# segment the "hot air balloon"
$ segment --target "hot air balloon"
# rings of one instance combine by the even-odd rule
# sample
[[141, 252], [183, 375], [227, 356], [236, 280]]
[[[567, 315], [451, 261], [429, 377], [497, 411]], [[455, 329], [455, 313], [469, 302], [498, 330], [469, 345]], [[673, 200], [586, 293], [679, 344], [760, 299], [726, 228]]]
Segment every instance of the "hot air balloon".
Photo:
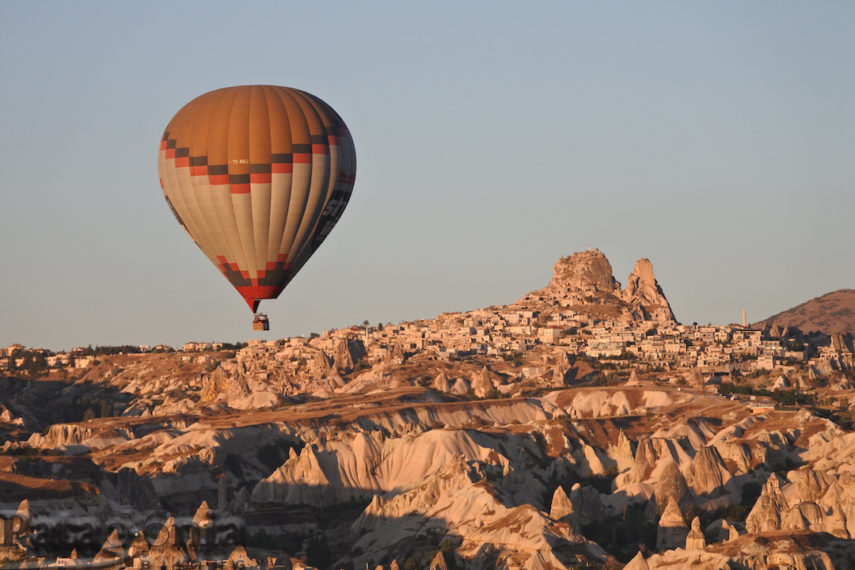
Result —
[[[199, 96], [180, 109], [166, 127], [159, 147], [158, 164], [161, 186], [168, 205], [182, 227], [235, 288], [256, 315], [260, 300], [277, 298], [334, 227], [348, 203], [355, 180], [356, 161], [354, 144], [345, 123], [331, 107], [312, 94], [293, 88], [263, 85], [220, 88]], [[252, 328], [269, 330], [266, 316], [257, 313]]]

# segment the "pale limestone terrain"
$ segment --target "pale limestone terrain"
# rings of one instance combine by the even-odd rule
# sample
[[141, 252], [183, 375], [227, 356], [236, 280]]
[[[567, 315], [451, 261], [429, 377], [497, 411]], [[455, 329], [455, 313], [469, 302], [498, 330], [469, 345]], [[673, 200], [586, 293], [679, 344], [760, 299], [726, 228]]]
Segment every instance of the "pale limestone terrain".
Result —
[[[640, 364], [632, 359], [600, 360], [544, 336], [501, 353], [462, 350], [445, 357], [405, 324], [369, 332], [358, 329], [306, 339], [290, 339], [223, 350], [110, 355], [65, 376], [9, 381], [0, 412], [7, 436], [0, 448], [0, 509], [23, 509], [35, 524], [59, 513], [105, 522], [120, 513], [130, 528], [144, 529], [150, 519], [166, 521], [150, 548], [145, 538], [132, 536], [120, 548], [122, 556], [172, 566], [182, 561], [228, 558], [258, 566], [342, 568], [573, 568], [577, 567], [642, 568], [848, 568], [855, 560], [855, 433], [827, 418], [829, 409], [848, 411], [855, 402], [845, 337], [826, 373], [815, 367], [780, 372], [836, 406], [758, 407], [755, 399], [729, 399], [710, 389], [715, 375]], [[444, 335], [450, 321], [478, 344], [488, 315], [502, 315], [500, 325], [525, 338], [532, 318], [551, 327], [604, 327], [602, 318], [624, 323], [616, 335], [675, 327], [674, 316], [648, 260], [640, 259], [622, 290], [603, 254], [595, 250], [560, 259], [550, 284], [509, 306], [438, 318], [420, 325], [451, 346], [458, 339]], [[246, 529], [238, 548], [206, 545], [181, 531], [181, 520], [239, 520]], [[23, 535], [9, 555], [54, 560]], [[97, 405], [110, 412], [84, 420], [73, 416]], [[108, 561], [113, 550], [106, 545], [89, 553]], [[752, 387], [773, 378], [754, 374]], [[71, 546], [53, 557], [71, 556]]]

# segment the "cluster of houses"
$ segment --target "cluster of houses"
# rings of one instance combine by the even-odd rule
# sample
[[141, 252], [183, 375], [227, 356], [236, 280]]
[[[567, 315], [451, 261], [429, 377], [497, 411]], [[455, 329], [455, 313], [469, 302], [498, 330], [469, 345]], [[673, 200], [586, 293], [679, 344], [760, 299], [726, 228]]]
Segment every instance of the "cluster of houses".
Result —
[[634, 368], [667, 370], [737, 368], [743, 371], [777, 370], [783, 373], [810, 366], [825, 372], [855, 368], [855, 359], [851, 336], [823, 335], [788, 337], [779, 331], [754, 329], [737, 325], [704, 325], [615, 320], [593, 320], [569, 311], [543, 316], [536, 310], [484, 309], [465, 313], [444, 313], [435, 319], [409, 322], [374, 328], [356, 328], [328, 331], [313, 339], [301, 339], [297, 342], [333, 353], [335, 345], [345, 339], [361, 339], [370, 359], [406, 358], [417, 354], [427, 359], [448, 360], [475, 355], [506, 357], [523, 354], [539, 346], [557, 346], [571, 354], [626, 363]]
[[[47, 368], [75, 368], [82, 369], [90, 367], [96, 362], [97, 358], [90, 347], [75, 347], [68, 351], [54, 352], [44, 348], [32, 348], [16, 343], [4, 348], [0, 347], [0, 370], [11, 370], [20, 368], [25, 365], [28, 358], [43, 358]], [[155, 346], [143, 345], [135, 346], [135, 352], [142, 353], [174, 351], [170, 346], [160, 344]], [[208, 350], [218, 350], [222, 343], [187, 343], [188, 350], [195, 350], [202, 345]]]
[[[481, 355], [507, 359], [524, 354], [539, 346], [558, 346], [568, 353], [630, 365], [634, 368], [660, 370], [737, 368], [743, 371], [766, 370], [792, 371], [799, 368], [812, 367], [825, 372], [855, 368], [855, 359], [851, 336], [801, 335], [797, 338], [788, 337], [780, 331], [763, 331], [737, 325], [700, 325], [618, 319], [600, 320], [565, 309], [545, 315], [535, 310], [519, 310], [512, 307], [497, 307], [462, 313], [443, 313], [436, 318], [374, 327], [367, 326], [325, 331], [321, 334], [273, 341], [250, 340], [245, 350], [245, 358], [259, 351], [287, 354], [290, 360], [299, 360], [301, 347], [306, 349], [305, 358], [313, 358], [319, 350], [329, 355], [341, 354], [342, 347], [357, 342], [363, 347], [370, 361], [388, 361], [396, 365], [417, 354], [422, 358], [446, 361]], [[0, 368], [22, 365], [26, 354], [41, 353], [50, 367], [89, 367], [96, 358], [81, 348], [55, 354], [43, 349], [31, 349], [15, 344], [0, 350]], [[223, 343], [188, 342], [179, 349], [187, 354], [222, 350]], [[155, 347], [139, 346], [139, 352], [154, 352], [173, 349], [160, 345]]]

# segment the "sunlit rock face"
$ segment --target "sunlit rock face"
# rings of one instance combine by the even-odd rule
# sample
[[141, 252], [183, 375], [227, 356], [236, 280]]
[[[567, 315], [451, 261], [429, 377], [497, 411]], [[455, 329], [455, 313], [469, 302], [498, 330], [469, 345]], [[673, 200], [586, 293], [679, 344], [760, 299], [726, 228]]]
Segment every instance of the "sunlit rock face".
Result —
[[649, 320], [665, 322], [671, 322], [675, 319], [669, 303], [653, 272], [652, 264], [649, 259], [643, 258], [638, 260], [628, 279], [626, 288], [622, 295], [624, 300], [641, 313], [643, 320]]
[[544, 291], [557, 295], [570, 292], [594, 294], [601, 293], [619, 293], [621, 284], [614, 279], [612, 267], [604, 254], [598, 250], [594, 249], [576, 253], [570, 256], [559, 259], [554, 266], [552, 280]]
[[647, 321], [665, 323], [676, 322], [668, 301], [654, 274], [651, 262], [646, 258], [639, 259], [629, 277], [626, 290], [621, 290], [621, 284], [614, 278], [612, 267], [605, 255], [599, 249], [591, 249], [560, 258], [554, 265], [552, 279], [546, 287], [532, 292], [516, 303], [534, 308], [554, 306], [570, 307], [582, 313], [598, 317], [606, 317], [623, 321]]
[[703, 550], [706, 545], [706, 539], [700, 527], [700, 520], [698, 517], [694, 517], [691, 524], [691, 528], [686, 539], [685, 550]]

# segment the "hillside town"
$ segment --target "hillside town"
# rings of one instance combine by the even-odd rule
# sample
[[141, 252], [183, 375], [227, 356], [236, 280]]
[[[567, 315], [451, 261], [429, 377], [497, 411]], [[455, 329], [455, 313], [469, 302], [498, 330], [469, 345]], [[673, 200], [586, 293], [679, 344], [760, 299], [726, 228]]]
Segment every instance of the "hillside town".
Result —
[[[545, 568], [772, 567], [775, 560], [793, 567], [842, 568], [855, 557], [855, 504], [847, 492], [855, 469], [852, 423], [855, 406], [855, 349], [852, 334], [802, 330], [789, 326], [679, 324], [647, 259], [640, 259], [622, 289], [602, 251], [588, 250], [558, 260], [550, 283], [510, 304], [394, 324], [362, 324], [303, 337], [241, 343], [193, 341], [180, 346], [81, 347], [58, 353], [16, 344], [0, 350], [0, 435], [0, 507], [5, 508], [0, 557], [18, 565], [109, 567], [426, 568]], [[86, 540], [69, 539], [71, 520], [87, 527]], [[50, 528], [66, 538], [47, 541]]]
[[[444, 313], [432, 319], [373, 326], [367, 324], [300, 337], [269, 341], [251, 340], [233, 348], [238, 359], [270, 358], [296, 377], [300, 375], [300, 362], [322, 355], [323, 360], [340, 364], [344, 346], [366, 365], [468, 361], [512, 370], [522, 378], [554, 374], [556, 361], [584, 358], [610, 370], [660, 373], [679, 386], [700, 373], [713, 391], [716, 383], [754, 374], [774, 376], [770, 389], [792, 389], [803, 375], [807, 384], [818, 378], [832, 379], [848, 389], [845, 372], [855, 368], [855, 350], [851, 334], [830, 334], [775, 326], [759, 329], [743, 324], [714, 325], [680, 324], [675, 319], [647, 260], [641, 260], [630, 278], [636, 289], [622, 292], [617, 284], [587, 283], [571, 283], [563, 292], [559, 266], [550, 287], [531, 293], [514, 304], [459, 313]], [[80, 347], [59, 353], [14, 344], [1, 351], [0, 370], [34, 369], [43, 371], [90, 368], [105, 350]], [[181, 352], [183, 361], [210, 362], [226, 346], [221, 342], [189, 342], [175, 349], [166, 345], [125, 347], [119, 354]], [[594, 250], [575, 255], [572, 262], [611, 277], [611, 269], [601, 252]], [[631, 311], [610, 315], [600, 309], [622, 303]], [[349, 353], [344, 366], [353, 367], [353, 358]], [[521, 363], [515, 369], [507, 366], [508, 361]]]

